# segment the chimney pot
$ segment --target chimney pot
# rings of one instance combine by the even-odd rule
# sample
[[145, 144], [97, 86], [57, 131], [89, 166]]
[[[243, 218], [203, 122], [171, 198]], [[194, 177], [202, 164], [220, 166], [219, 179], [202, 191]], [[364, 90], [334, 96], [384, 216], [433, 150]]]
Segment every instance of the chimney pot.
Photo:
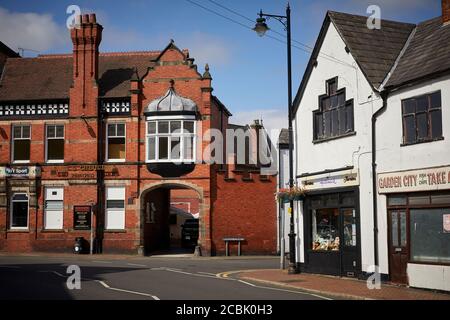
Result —
[[442, 2], [442, 23], [445, 24], [445, 25], [450, 23], [450, 0], [441, 0]]
[[88, 14], [84, 14], [83, 16], [82, 14], [82, 23], [85, 24], [89, 23], [89, 16]]
[[89, 17], [90, 23], [91, 23], [95, 24], [96, 22], [96, 15], [94, 14], [90, 14]]

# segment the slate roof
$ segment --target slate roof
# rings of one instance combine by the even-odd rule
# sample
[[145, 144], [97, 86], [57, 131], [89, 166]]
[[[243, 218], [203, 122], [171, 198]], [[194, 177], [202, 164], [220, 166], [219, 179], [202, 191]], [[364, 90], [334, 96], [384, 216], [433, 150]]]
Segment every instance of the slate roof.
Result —
[[409, 37], [415, 26], [414, 24], [384, 20], [381, 20], [381, 29], [370, 29], [366, 26], [368, 17], [344, 13], [329, 11], [328, 15], [348, 48], [371, 84], [375, 88], [379, 87], [391, 69]]
[[392, 76], [387, 80], [386, 88], [396, 87], [421, 78], [446, 71], [450, 71], [450, 24], [442, 25], [441, 16], [418, 24], [416, 31], [394, 70]]
[[[72, 84], [73, 70], [73, 61], [72, 54], [65, 55], [46, 55], [33, 58], [12, 58], [8, 59], [5, 65], [3, 75], [0, 82], [0, 101], [59, 99], [64, 99], [69, 98], [69, 90]], [[142, 76], [147, 72], [147, 68], [153, 65], [152, 60], [158, 56], [160, 52], [148, 51], [142, 52], [108, 53], [100, 53], [99, 60], [99, 79], [100, 97], [126, 97], [130, 95], [130, 80], [133, 76], [136, 67], [139, 75]]]

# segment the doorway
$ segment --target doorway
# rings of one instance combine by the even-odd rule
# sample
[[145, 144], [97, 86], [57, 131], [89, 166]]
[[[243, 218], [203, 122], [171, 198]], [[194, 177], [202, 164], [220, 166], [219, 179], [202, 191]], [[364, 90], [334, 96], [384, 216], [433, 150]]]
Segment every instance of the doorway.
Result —
[[391, 281], [396, 283], [407, 284], [407, 265], [409, 258], [409, 251], [407, 231], [408, 227], [406, 210], [390, 210], [388, 214], [389, 218], [389, 272], [391, 276]]
[[189, 254], [194, 252], [195, 248], [198, 244], [199, 232], [199, 216], [200, 200], [197, 191], [183, 186], [170, 184], [159, 186], [144, 193], [141, 204], [143, 212], [143, 242], [145, 254], [149, 255], [162, 254]]

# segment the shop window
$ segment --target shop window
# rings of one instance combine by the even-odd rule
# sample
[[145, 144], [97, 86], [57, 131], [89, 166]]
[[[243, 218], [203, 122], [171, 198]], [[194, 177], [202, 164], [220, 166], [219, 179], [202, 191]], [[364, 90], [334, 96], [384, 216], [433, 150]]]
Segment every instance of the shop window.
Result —
[[408, 200], [410, 205], [429, 205], [430, 203], [430, 197], [429, 195], [421, 196], [413, 195], [415, 196], [409, 196]]
[[450, 194], [447, 194], [443, 195], [431, 195], [431, 203], [434, 204], [450, 204]]
[[407, 197], [403, 195], [398, 196], [396, 195], [390, 195], [392, 196], [388, 196], [388, 205], [391, 206], [403, 206], [407, 204]]
[[11, 229], [28, 229], [28, 213], [29, 203], [28, 194], [19, 193], [13, 195], [11, 199], [11, 220], [10, 225]]
[[356, 214], [355, 209], [344, 209], [342, 210], [343, 218], [343, 245], [347, 247], [353, 247], [357, 245], [357, 239], [356, 218]]
[[411, 260], [417, 262], [450, 263], [450, 234], [445, 227], [444, 219], [449, 212], [449, 210], [441, 209], [410, 209], [410, 224]]
[[46, 188], [45, 191], [44, 224], [44, 229], [59, 230], [63, 229], [63, 196], [64, 192], [63, 188]]
[[413, 144], [415, 143], [431, 141], [442, 138], [442, 124], [441, 101], [441, 92], [440, 91], [433, 93], [420, 96], [408, 99], [402, 101], [403, 131], [403, 144]]
[[334, 78], [326, 82], [327, 94], [319, 97], [319, 109], [313, 112], [314, 124], [313, 122], [314, 130], [314, 140], [321, 140], [341, 136], [350, 133], [354, 131], [353, 103], [353, 99], [347, 101], [346, 96], [345, 89], [337, 90], [337, 78]]
[[107, 125], [107, 150], [106, 159], [109, 161], [125, 161], [126, 157], [126, 142], [125, 123], [111, 123]]
[[125, 187], [106, 187], [106, 207], [105, 228], [111, 230], [121, 230], [125, 229]]
[[339, 231], [339, 209], [319, 209], [315, 210], [312, 210], [312, 250], [334, 251], [338, 251], [340, 246]]
[[167, 120], [156, 120], [148, 121], [147, 126], [147, 162], [194, 162], [195, 138], [195, 121], [182, 118], [179, 119]]
[[31, 130], [31, 126], [27, 125], [14, 125], [13, 128], [13, 135], [12, 148], [13, 162], [22, 162], [22, 163], [30, 161], [30, 148]]
[[47, 162], [64, 162], [64, 125], [47, 125], [46, 128], [46, 157]]

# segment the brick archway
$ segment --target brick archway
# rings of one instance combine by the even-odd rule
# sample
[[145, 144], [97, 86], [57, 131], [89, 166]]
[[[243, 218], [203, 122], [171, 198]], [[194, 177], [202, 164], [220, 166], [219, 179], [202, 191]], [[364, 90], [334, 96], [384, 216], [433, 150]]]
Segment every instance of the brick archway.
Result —
[[199, 237], [198, 244], [200, 247], [202, 255], [207, 256], [211, 255], [210, 207], [209, 202], [209, 198], [205, 197], [205, 193], [202, 187], [190, 182], [178, 180], [170, 180], [166, 181], [163, 181], [147, 184], [142, 187], [139, 197], [139, 206], [140, 232], [139, 237], [140, 241], [139, 248], [139, 253], [144, 255], [144, 246], [145, 236], [144, 232], [145, 218], [145, 200], [147, 195], [151, 192], [161, 188], [170, 189], [186, 189], [195, 191], [199, 200]]

